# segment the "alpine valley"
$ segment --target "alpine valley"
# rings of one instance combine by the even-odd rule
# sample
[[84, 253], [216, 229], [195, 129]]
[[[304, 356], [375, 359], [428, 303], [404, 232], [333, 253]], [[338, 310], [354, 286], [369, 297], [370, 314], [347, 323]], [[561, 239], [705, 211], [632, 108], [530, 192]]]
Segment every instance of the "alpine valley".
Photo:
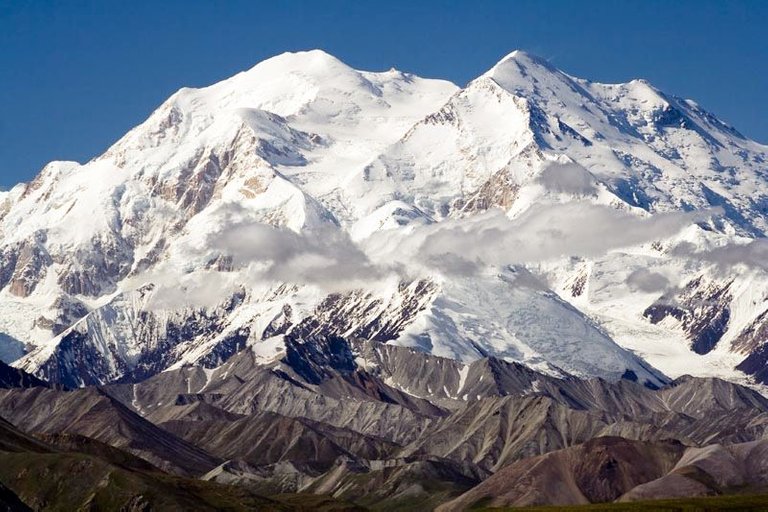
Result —
[[52, 161], [34, 180], [0, 193], [0, 502], [9, 510], [461, 510], [481, 506], [569, 505], [768, 492], [768, 293], [768, 147], [749, 139], [692, 101], [668, 95], [642, 80], [607, 85], [576, 78], [525, 52], [515, 51], [465, 87], [397, 71], [359, 72], [321, 50], [278, 55], [222, 82], [200, 89], [182, 88], [99, 157], [85, 164]]

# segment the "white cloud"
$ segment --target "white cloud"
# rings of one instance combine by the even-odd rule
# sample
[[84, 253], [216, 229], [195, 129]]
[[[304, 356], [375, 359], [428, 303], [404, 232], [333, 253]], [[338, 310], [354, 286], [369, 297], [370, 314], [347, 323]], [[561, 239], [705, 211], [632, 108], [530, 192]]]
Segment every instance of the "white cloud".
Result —
[[596, 181], [593, 175], [583, 167], [575, 163], [565, 163], [553, 162], [546, 166], [541, 172], [536, 181], [547, 189], [555, 192], [564, 193], [581, 196], [594, 195], [596, 191]]
[[213, 308], [220, 305], [235, 293], [241, 285], [236, 280], [235, 274], [210, 270], [201, 270], [179, 276], [172, 272], [156, 272], [149, 276], [149, 281], [156, 286], [150, 298], [146, 308], [156, 310], [174, 310], [180, 307]]
[[376, 234], [368, 244], [368, 252], [372, 257], [383, 254], [407, 267], [417, 261], [423, 268], [436, 268], [445, 273], [469, 274], [480, 266], [534, 263], [567, 256], [595, 257], [614, 249], [638, 245], [672, 236], [693, 223], [701, 222], [721, 213], [718, 209], [702, 211], [658, 214], [644, 218], [608, 207], [584, 202], [572, 202], [563, 204], [536, 205], [516, 219], [508, 219], [500, 210], [465, 219], [448, 221], [416, 229], [411, 235], [393, 241], [387, 233]]
[[250, 266], [255, 275], [261, 280], [307, 284], [315, 284], [325, 287], [342, 288], [354, 288], [364, 282], [384, 278], [387, 272], [371, 263], [368, 257], [349, 237], [347, 233], [333, 226], [311, 230], [300, 234], [260, 223], [239, 223], [210, 236], [205, 245], [232, 257], [236, 267]]
[[645, 268], [641, 268], [634, 271], [627, 277], [626, 282], [630, 289], [634, 291], [639, 291], [649, 293], [660, 292], [664, 292], [670, 289], [671, 283], [667, 277], [660, 273], [651, 271]]
[[730, 244], [707, 250], [696, 250], [691, 244], [681, 244], [674, 249], [673, 254], [683, 257], [693, 258], [712, 263], [723, 269], [729, 269], [735, 266], [742, 265], [751, 268], [764, 270], [768, 271], [768, 240], [762, 239], [757, 239], [744, 244]]
[[[241, 287], [247, 288], [281, 282], [315, 286], [327, 292], [369, 287], [375, 283], [391, 279], [411, 279], [437, 273], [445, 275], [471, 275], [483, 268], [516, 264], [534, 263], [568, 256], [595, 257], [612, 250], [641, 244], [670, 237], [693, 223], [704, 221], [720, 212], [716, 210], [681, 213], [658, 214], [644, 218], [608, 207], [579, 201], [562, 204], [537, 205], [515, 219], [510, 219], [500, 211], [404, 230], [378, 232], [358, 245], [352, 241], [346, 232], [335, 226], [315, 228], [299, 233], [252, 221], [230, 221], [223, 224], [226, 228], [208, 236], [198, 249], [188, 248], [187, 261], [211, 261], [211, 254], [232, 258], [235, 271], [223, 272], [202, 268], [178, 277], [179, 270], [158, 270], [149, 278], [160, 287], [153, 301], [156, 307], [172, 308], [176, 304], [193, 304], [207, 307], [214, 306], [212, 302]], [[665, 285], [663, 276], [638, 274], [632, 277], [632, 285], [644, 290]]]

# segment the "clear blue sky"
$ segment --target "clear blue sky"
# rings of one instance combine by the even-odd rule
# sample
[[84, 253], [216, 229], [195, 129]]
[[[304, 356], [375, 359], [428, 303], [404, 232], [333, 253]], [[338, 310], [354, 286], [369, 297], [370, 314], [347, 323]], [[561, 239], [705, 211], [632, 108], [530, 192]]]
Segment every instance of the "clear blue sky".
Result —
[[393, 67], [425, 76], [446, 78], [463, 85], [513, 49], [524, 49], [545, 58], [570, 74], [599, 81], [616, 82], [643, 77], [665, 91], [693, 99], [754, 139], [768, 143], [768, 1], [488, 1], [305, 1], [90, 1], [0, 0], [0, 188], [31, 179], [48, 160], [61, 159], [85, 161], [100, 153], [180, 87], [209, 85], [282, 51], [322, 48], [358, 69], [383, 70]]

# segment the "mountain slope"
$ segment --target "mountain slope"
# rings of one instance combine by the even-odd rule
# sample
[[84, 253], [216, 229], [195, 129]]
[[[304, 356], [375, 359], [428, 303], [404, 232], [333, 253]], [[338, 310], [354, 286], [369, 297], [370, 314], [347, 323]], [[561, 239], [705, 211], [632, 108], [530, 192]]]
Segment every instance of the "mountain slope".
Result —
[[[75, 510], [79, 509], [140, 510], [160, 509], [231, 510], [301, 510], [300, 506], [267, 498], [239, 488], [167, 475], [142, 460], [88, 438], [61, 436], [50, 436], [45, 443], [36, 440], [0, 419], [0, 481], [0, 507], [11, 512], [34, 510]], [[355, 510], [337, 503], [337, 510]], [[327, 505], [333, 509], [334, 504], [331, 500]]]
[[[578, 481], [565, 489], [564, 502], [623, 498], [642, 499], [655, 489], [662, 495], [676, 489], [679, 495], [700, 494], [702, 481], [708, 491], [734, 492], [741, 483], [757, 490], [761, 484], [765, 438], [768, 433], [768, 400], [752, 389], [722, 380], [683, 377], [658, 390], [630, 380], [581, 379], [568, 375], [553, 376], [498, 358], [483, 358], [467, 364], [397, 345], [335, 337], [301, 339], [284, 336], [285, 351], [266, 363], [259, 347], [246, 347], [218, 367], [184, 366], [163, 372], [141, 381], [66, 391], [41, 387], [0, 391], [0, 413], [39, 437], [20, 434], [9, 424], [0, 425], [0, 448], [16, 454], [1, 454], [0, 481], [27, 502], [43, 494], [56, 504], [69, 500], [60, 490], [69, 488], [80, 497], [81, 484], [65, 485], [81, 460], [95, 458], [79, 480], [90, 486], [91, 476], [127, 484], [114, 492], [122, 500], [143, 492], [150, 501], [217, 492], [225, 500], [280, 495], [272, 500], [291, 509], [310, 509], [317, 500], [341, 499], [376, 510], [437, 506], [473, 492], [496, 497], [510, 474], [527, 482], [513, 487], [537, 496], [554, 496], [542, 491], [565, 479]], [[163, 474], [162, 469], [230, 487], [212, 487]], [[22, 477], [25, 468], [34, 473], [36, 483]]]
[[527, 459], [508, 466], [459, 498], [438, 508], [442, 511], [464, 510], [480, 501], [492, 507], [515, 506], [583, 504], [612, 501], [634, 488], [659, 478], [671, 470], [682, 455], [684, 446], [673, 443], [659, 444], [631, 442], [624, 439], [607, 437], [595, 439], [576, 447], [551, 453], [534, 459]]
[[0, 388], [16, 388], [39, 387], [45, 387], [48, 385], [45, 382], [21, 370], [8, 365], [1, 361], [0, 362]]
[[674, 442], [643, 443], [614, 437], [604, 437], [594, 439], [582, 445], [523, 460], [508, 466], [456, 499], [437, 507], [438, 511], [464, 510], [478, 504], [493, 507], [508, 507], [542, 505], [573, 505], [614, 501], [627, 502], [760, 491], [766, 483], [761, 456], [766, 448], [766, 441], [760, 441], [729, 446], [714, 445], [706, 448], [689, 448]]
[[71, 392], [35, 388], [28, 390], [8, 390], [0, 396], [0, 415], [27, 431], [42, 434], [76, 434], [96, 439], [138, 456], [167, 471], [185, 475], [203, 474], [218, 464], [216, 459], [202, 450], [179, 439], [148, 422], [105, 394], [93, 388]]
[[489, 356], [520, 362], [553, 375], [633, 379], [656, 388], [695, 367], [700, 375], [765, 380], [766, 271], [763, 262], [768, 194], [765, 177], [768, 148], [751, 141], [692, 102], [667, 95], [642, 80], [610, 86], [575, 78], [524, 52], [513, 52], [464, 88], [394, 70], [381, 73], [357, 71], [320, 50], [279, 55], [229, 79], [202, 89], [181, 89], [101, 156], [84, 165], [53, 161], [29, 184], [21, 184], [0, 198], [0, 350], [18, 368], [69, 387], [141, 380], [188, 363], [215, 368], [246, 347], [257, 347], [266, 364], [283, 351], [280, 335], [309, 339], [309, 335], [357, 337], [411, 347], [466, 363]]

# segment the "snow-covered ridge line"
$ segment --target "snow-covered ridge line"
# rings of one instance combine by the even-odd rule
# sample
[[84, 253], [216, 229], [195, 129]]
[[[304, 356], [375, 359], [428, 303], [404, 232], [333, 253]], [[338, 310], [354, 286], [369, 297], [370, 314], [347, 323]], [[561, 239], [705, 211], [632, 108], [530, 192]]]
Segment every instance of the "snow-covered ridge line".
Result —
[[100, 157], [86, 164], [51, 162], [34, 181], [0, 195], [0, 355], [33, 372], [74, 385], [142, 378], [189, 363], [214, 367], [248, 346], [268, 361], [280, 336], [355, 336], [406, 346], [466, 362], [492, 354], [555, 374], [561, 370], [585, 377], [630, 378], [656, 385], [693, 367], [701, 374], [766, 380], [768, 304], [764, 295], [764, 238], [768, 224], [767, 147], [749, 140], [690, 101], [668, 96], [641, 79], [624, 84], [600, 84], [572, 77], [530, 54], [515, 51], [465, 87], [391, 70], [380, 73], [357, 71], [320, 50], [279, 55], [210, 87], [180, 90]]

